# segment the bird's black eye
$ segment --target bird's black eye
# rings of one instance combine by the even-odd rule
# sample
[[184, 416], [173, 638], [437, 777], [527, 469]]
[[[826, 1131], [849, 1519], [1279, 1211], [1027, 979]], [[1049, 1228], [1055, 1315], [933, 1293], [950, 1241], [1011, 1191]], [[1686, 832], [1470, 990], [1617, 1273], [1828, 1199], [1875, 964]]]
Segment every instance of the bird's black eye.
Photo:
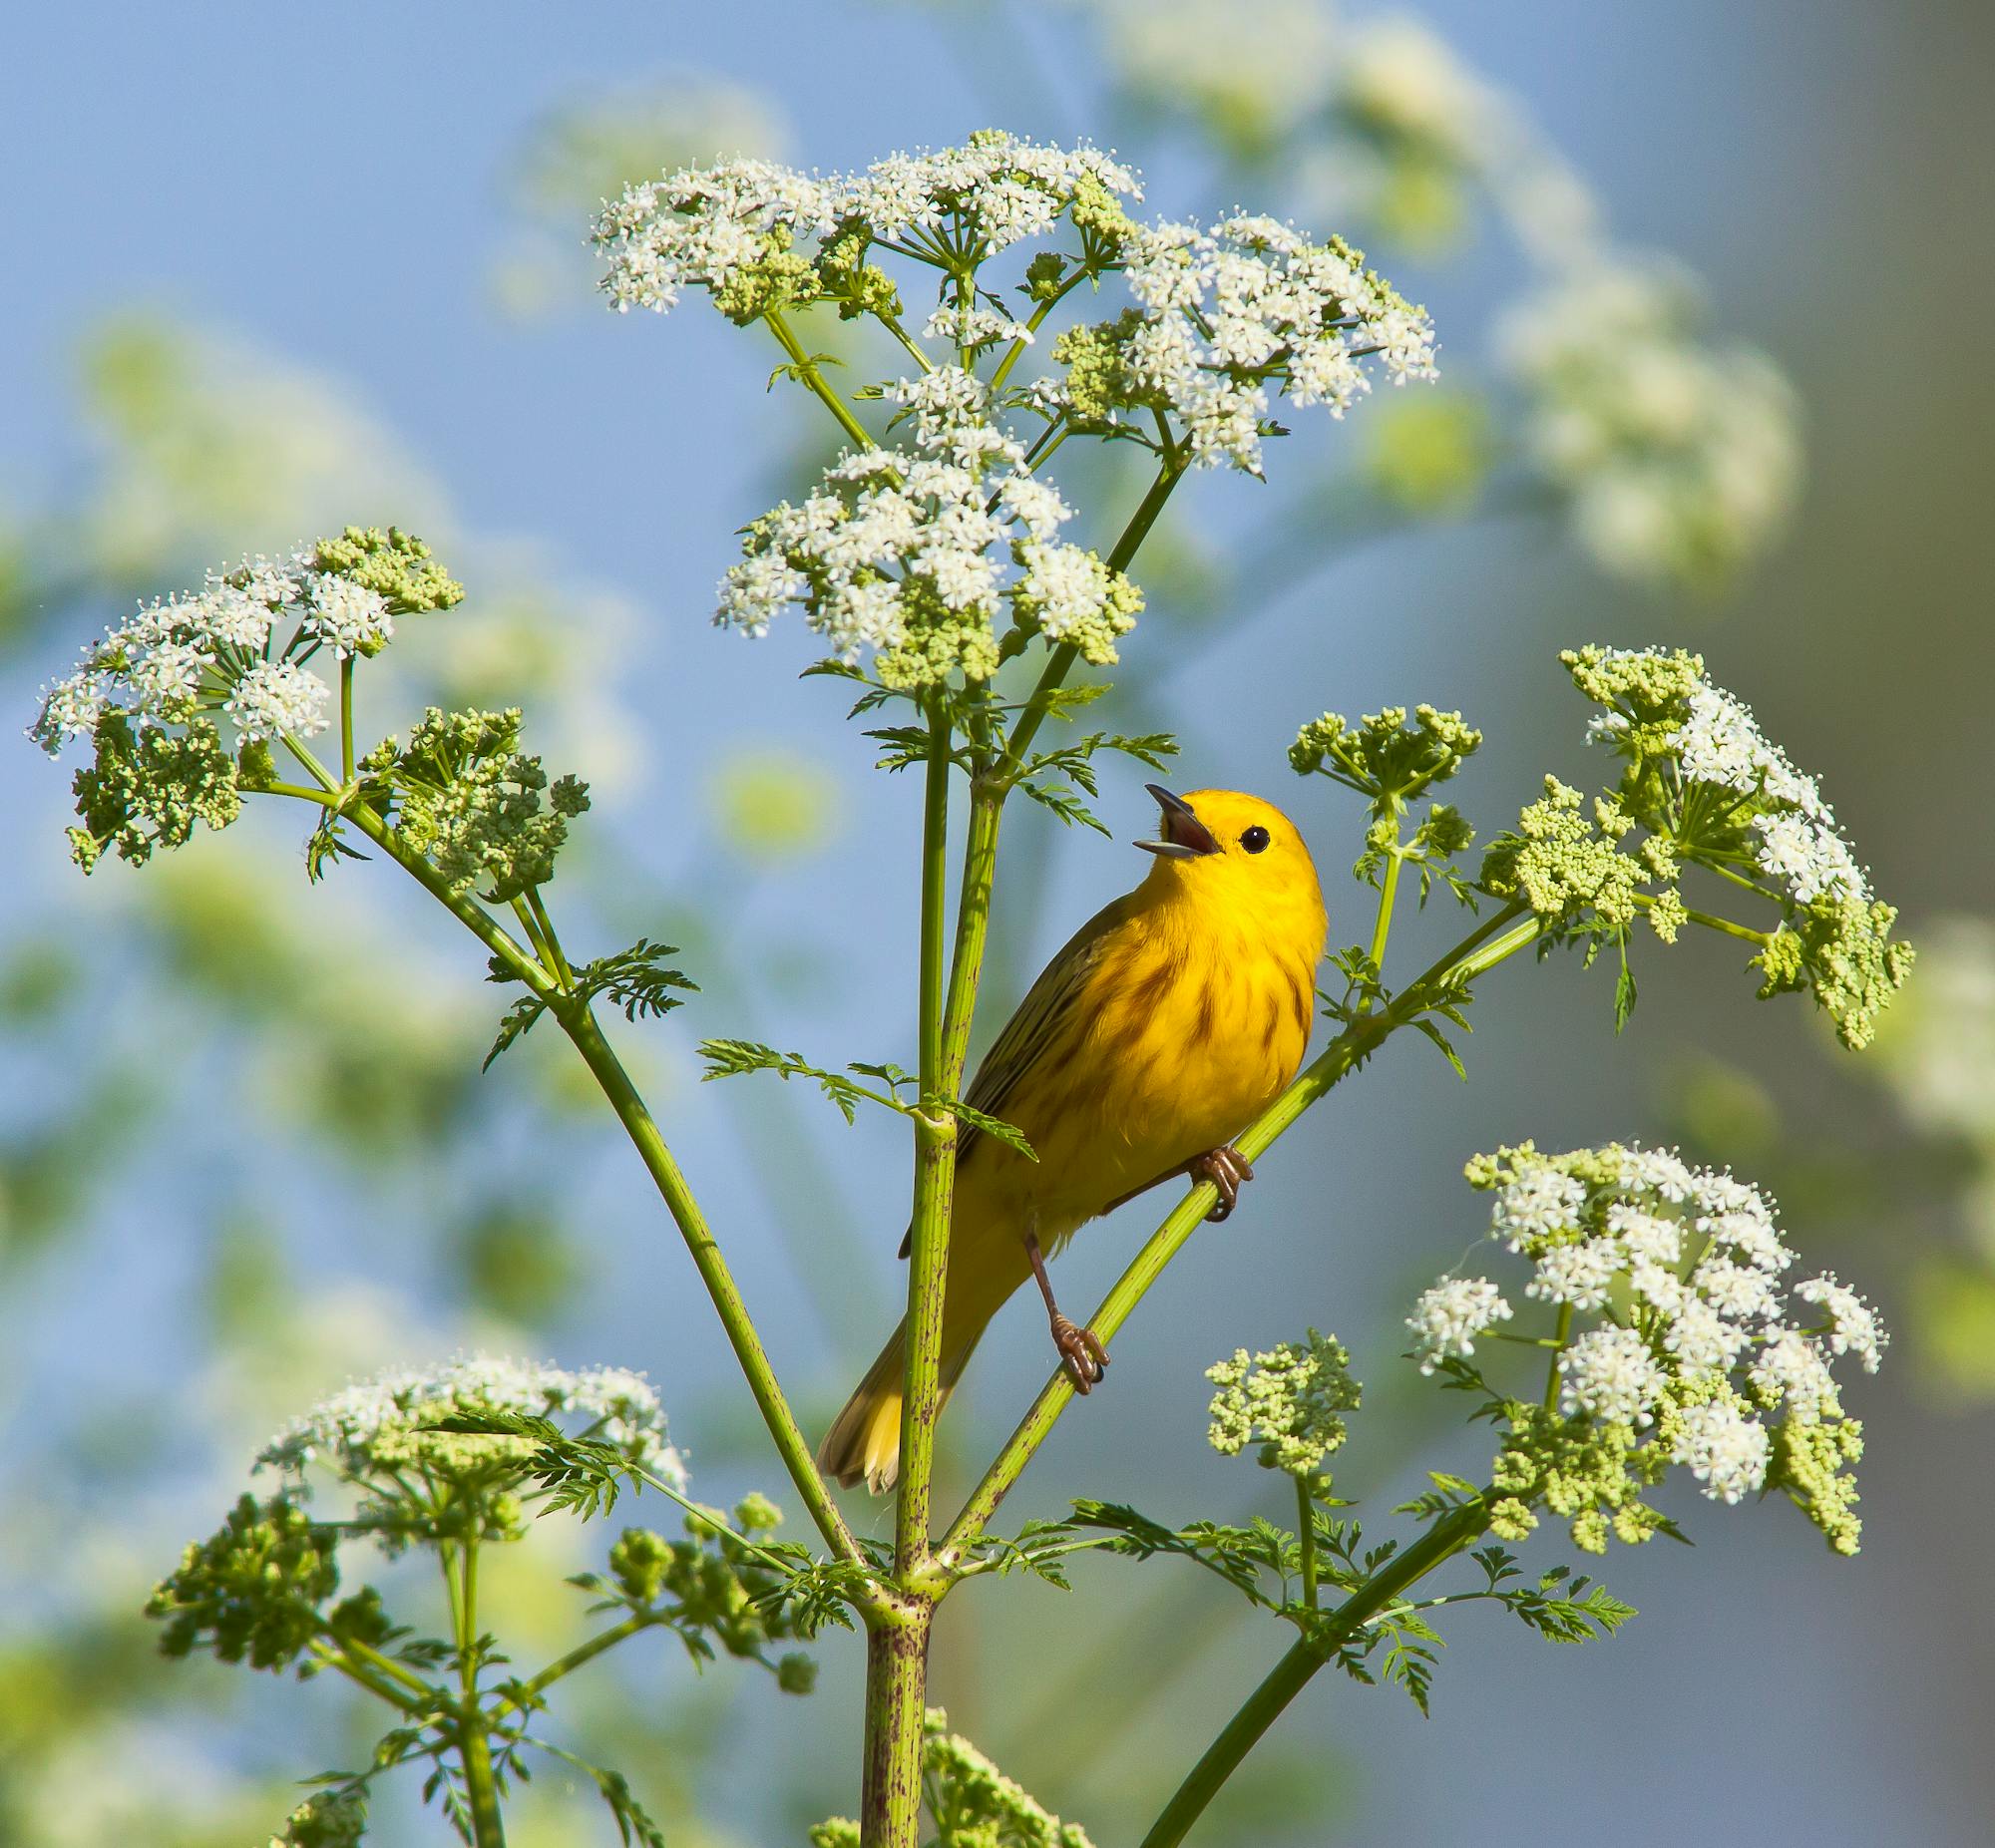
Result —
[[1257, 825], [1248, 829], [1240, 838], [1240, 844], [1248, 854], [1260, 854], [1270, 845], [1271, 836], [1266, 828]]

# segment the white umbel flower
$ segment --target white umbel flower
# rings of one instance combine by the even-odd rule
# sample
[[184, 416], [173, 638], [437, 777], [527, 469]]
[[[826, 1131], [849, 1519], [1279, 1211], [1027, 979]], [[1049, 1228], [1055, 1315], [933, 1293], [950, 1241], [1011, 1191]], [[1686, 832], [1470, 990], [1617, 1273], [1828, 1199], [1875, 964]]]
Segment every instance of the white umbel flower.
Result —
[[1480, 1278], [1444, 1280], [1421, 1294], [1405, 1324], [1412, 1337], [1412, 1350], [1422, 1373], [1431, 1375], [1440, 1359], [1472, 1355], [1475, 1338], [1500, 1320], [1509, 1319], [1514, 1311], [1493, 1283]]
[[665, 1419], [655, 1391], [640, 1374], [614, 1367], [576, 1370], [504, 1357], [471, 1354], [431, 1368], [392, 1371], [341, 1389], [280, 1432], [258, 1456], [258, 1465], [296, 1473], [318, 1460], [350, 1475], [365, 1475], [382, 1446], [398, 1452], [402, 1441], [456, 1414], [499, 1412], [574, 1420], [682, 1492], [687, 1484], [683, 1460], [667, 1442]]
[[1560, 1401], [1566, 1413], [1582, 1412], [1602, 1421], [1645, 1426], [1652, 1422], [1651, 1410], [1667, 1388], [1668, 1377], [1638, 1330], [1609, 1325], [1584, 1332], [1559, 1356], [1558, 1369], [1564, 1382]]
[[1690, 1468], [1708, 1498], [1733, 1505], [1764, 1486], [1771, 1453], [1771, 1437], [1765, 1426], [1730, 1403], [1716, 1402], [1693, 1407], [1683, 1414], [1681, 1431], [1674, 1452], [1675, 1461]]
[[317, 733], [328, 725], [327, 709], [332, 689], [314, 673], [289, 661], [257, 662], [244, 674], [227, 697], [224, 708], [244, 741], [270, 740], [286, 734], [303, 739]]

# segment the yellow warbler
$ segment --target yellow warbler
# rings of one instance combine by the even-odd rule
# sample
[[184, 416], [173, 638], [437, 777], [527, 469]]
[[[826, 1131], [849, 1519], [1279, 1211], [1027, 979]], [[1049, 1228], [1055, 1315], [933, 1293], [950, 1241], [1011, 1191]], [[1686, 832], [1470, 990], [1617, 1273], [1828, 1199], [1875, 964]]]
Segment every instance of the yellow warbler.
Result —
[[[992, 1316], [1030, 1276], [1039, 1281], [1055, 1343], [1078, 1390], [1087, 1392], [1108, 1362], [1100, 1340], [1059, 1313], [1043, 1267], [1083, 1223], [1178, 1173], [1215, 1183], [1221, 1198], [1210, 1217], [1225, 1219], [1252, 1170], [1229, 1144], [1289, 1083], [1304, 1057], [1314, 1015], [1314, 975], [1328, 929], [1318, 877], [1302, 836], [1279, 810], [1250, 794], [1206, 789], [1182, 798], [1149, 785], [1163, 812], [1159, 840], [1137, 843], [1157, 858], [1142, 884], [1092, 918], [1047, 965], [980, 1067], [966, 1101], [1021, 1130], [1037, 1162], [971, 1128], [960, 1139], [941, 1361], [945, 1393], [955, 1384]], [[882, 1351], [821, 1445], [819, 1466], [847, 1487], [863, 1478], [878, 1493], [897, 1477], [904, 1370], [904, 1323]]]

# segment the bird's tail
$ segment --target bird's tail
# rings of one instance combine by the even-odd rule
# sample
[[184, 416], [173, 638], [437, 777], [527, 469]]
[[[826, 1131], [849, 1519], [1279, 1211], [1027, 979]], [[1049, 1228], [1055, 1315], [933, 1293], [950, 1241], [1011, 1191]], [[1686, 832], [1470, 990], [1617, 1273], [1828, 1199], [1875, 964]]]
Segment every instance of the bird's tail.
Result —
[[[817, 1454], [818, 1467], [842, 1487], [854, 1487], [862, 1478], [875, 1495], [891, 1490], [898, 1476], [905, 1367], [905, 1319], [884, 1347], [829, 1430]], [[959, 1352], [942, 1354], [941, 1365], [942, 1394], [938, 1412], [963, 1372], [975, 1343], [974, 1339]]]

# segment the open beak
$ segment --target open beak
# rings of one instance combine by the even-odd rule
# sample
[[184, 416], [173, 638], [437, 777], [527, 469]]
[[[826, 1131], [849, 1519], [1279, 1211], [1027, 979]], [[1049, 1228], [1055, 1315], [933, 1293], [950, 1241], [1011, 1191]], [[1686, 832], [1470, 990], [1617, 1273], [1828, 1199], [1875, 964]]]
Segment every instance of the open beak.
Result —
[[1161, 813], [1160, 839], [1139, 841], [1135, 845], [1148, 852], [1167, 858], [1193, 858], [1221, 852], [1221, 844], [1184, 800], [1160, 785], [1150, 784], [1145, 787], [1159, 805]]

